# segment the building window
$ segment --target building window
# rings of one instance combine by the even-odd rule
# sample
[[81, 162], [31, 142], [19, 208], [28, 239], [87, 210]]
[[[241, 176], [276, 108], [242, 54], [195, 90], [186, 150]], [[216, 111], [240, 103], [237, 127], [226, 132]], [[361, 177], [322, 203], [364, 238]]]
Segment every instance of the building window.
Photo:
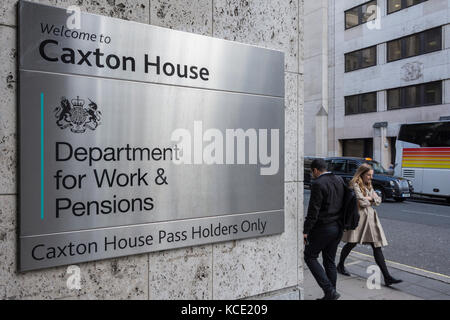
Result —
[[442, 32], [441, 27], [438, 27], [422, 32], [398, 39], [387, 42], [387, 62], [390, 62], [419, 55], [441, 50], [442, 48]]
[[346, 29], [359, 25], [359, 7], [348, 10], [348, 11], [345, 12], [345, 19]]
[[404, 87], [400, 88], [396, 88], [387, 90], [387, 96], [388, 110], [393, 110], [397, 109], [415, 107], [431, 105], [437, 105], [442, 104], [442, 81], [437, 81], [428, 83]]
[[427, 83], [423, 85], [424, 87], [424, 99], [423, 101], [424, 105], [431, 105], [442, 104], [442, 83], [443, 82], [439, 81], [437, 82]]
[[377, 92], [372, 92], [368, 93], [350, 96], [345, 97], [345, 115], [360, 114], [362, 113], [375, 112], [377, 111]]
[[442, 35], [441, 27], [438, 28], [436, 28], [428, 30], [424, 32], [424, 52], [427, 53], [441, 50], [441, 46], [442, 40], [441, 41]]
[[375, 19], [377, 18], [377, 11], [376, 7], [378, 2], [376, 1], [371, 1], [345, 11], [345, 30], [359, 25]]
[[358, 114], [359, 112], [359, 97], [360, 96], [357, 95], [353, 96], [345, 97], [345, 114], [347, 115], [354, 114]]
[[388, 13], [392, 13], [398, 11], [402, 9], [402, 0], [388, 0]]
[[390, 41], [387, 46], [388, 47], [387, 54], [387, 61], [393, 61], [398, 60], [402, 58], [402, 49], [401, 40], [393, 40], [395, 41]]
[[415, 56], [420, 54], [420, 42], [419, 35], [417, 34], [404, 38], [405, 44], [405, 53], [404, 58]]
[[368, 67], [375, 66], [377, 61], [376, 55], [377, 51], [376, 46], [375, 46], [355, 51], [345, 54], [345, 72], [348, 72]]
[[415, 107], [420, 105], [420, 86], [411, 86], [403, 88], [404, 92], [404, 107]]
[[401, 108], [401, 89], [397, 88], [399, 89], [392, 89], [387, 91], [387, 95], [388, 103], [390, 109], [394, 109]]
[[428, 0], [388, 0], [388, 14], [393, 13], [398, 11], [409, 7], [426, 1]]
[[355, 139], [341, 140], [342, 144], [342, 155], [345, 157], [359, 157], [363, 158], [368, 157], [373, 158], [373, 138], [366, 138], [364, 139]]

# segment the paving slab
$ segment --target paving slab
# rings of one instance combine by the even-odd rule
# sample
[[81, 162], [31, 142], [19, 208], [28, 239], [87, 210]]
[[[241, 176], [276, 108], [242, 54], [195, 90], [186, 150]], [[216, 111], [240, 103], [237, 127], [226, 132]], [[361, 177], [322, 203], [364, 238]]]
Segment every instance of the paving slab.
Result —
[[[442, 281], [441, 277], [437, 278], [430, 273], [428, 274], [426, 270], [421, 270], [421, 273], [414, 271], [413, 266], [406, 270], [403, 266], [401, 269], [395, 267], [395, 264], [388, 264], [389, 271], [393, 277], [403, 280], [403, 282], [398, 284], [392, 285], [389, 288], [398, 292], [402, 292], [408, 294], [424, 299], [433, 299], [433, 297], [438, 297], [442, 298], [446, 296], [450, 296], [450, 284], [446, 282]], [[346, 268], [351, 274], [366, 279], [370, 276], [366, 271], [368, 266], [375, 264], [375, 262], [365, 257], [358, 262], [358, 258], [354, 257], [355, 260], [351, 263], [346, 264]], [[382, 285], [384, 282], [382, 279]]]
[[448, 295], [440, 295], [432, 297], [428, 300], [450, 300], [450, 296]]
[[409, 294], [425, 299], [430, 299], [435, 296], [440, 295], [440, 293], [436, 291], [419, 286], [415, 284], [411, 284], [411, 285], [405, 288], [404, 291]]
[[407, 272], [400, 270], [395, 270], [389, 269], [391, 270], [391, 274], [394, 278], [398, 278], [411, 283], [416, 283], [420, 282], [425, 279], [427, 279], [422, 276], [418, 275]]
[[411, 295], [406, 293], [400, 292], [390, 292], [388, 293], [384, 293], [377, 296], [374, 296], [369, 299], [371, 300], [423, 300], [422, 298]]
[[415, 284], [419, 286], [434, 290], [446, 295], [450, 296], [450, 284], [449, 284], [431, 279], [425, 278], [423, 278]]
[[[351, 273], [351, 277], [338, 274], [337, 283], [337, 290], [341, 295], [340, 300], [421, 300], [425, 299], [430, 300], [450, 300], [450, 285], [446, 283], [419, 275], [411, 273], [391, 267], [390, 271], [393, 276], [403, 280], [403, 282], [389, 287], [384, 286], [383, 279], [380, 288], [372, 289], [367, 288], [367, 278], [371, 275], [366, 272], [368, 266], [372, 265], [371, 261], [364, 261], [356, 259], [349, 259], [346, 264], [346, 268]], [[323, 296], [323, 293], [310, 272], [305, 266], [304, 277], [304, 284], [305, 300], [314, 300]]]

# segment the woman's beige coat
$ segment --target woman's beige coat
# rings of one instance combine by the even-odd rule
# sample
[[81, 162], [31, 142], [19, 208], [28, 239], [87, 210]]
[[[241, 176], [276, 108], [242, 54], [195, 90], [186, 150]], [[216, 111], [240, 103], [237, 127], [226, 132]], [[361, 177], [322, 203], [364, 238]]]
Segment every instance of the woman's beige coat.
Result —
[[[364, 194], [356, 182], [352, 187], [355, 193], [357, 199], [360, 217], [358, 227], [354, 230], [345, 231], [341, 240], [345, 242], [364, 244], [368, 244], [373, 243], [375, 247], [380, 247], [388, 245], [384, 232], [378, 217], [377, 213], [373, 207], [380, 205], [381, 199], [372, 188], [369, 190], [367, 195]], [[366, 199], [365, 196], [370, 196], [375, 200], [372, 202]]]

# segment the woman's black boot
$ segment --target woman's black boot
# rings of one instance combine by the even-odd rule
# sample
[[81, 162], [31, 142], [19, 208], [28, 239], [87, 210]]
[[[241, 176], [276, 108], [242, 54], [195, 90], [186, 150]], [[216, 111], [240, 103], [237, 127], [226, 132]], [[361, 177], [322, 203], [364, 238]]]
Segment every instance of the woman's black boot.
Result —
[[343, 274], [341, 275], [351, 276], [351, 275], [346, 269], [343, 263], [339, 263], [336, 268], [338, 273]]
[[391, 276], [384, 278], [385, 282], [385, 285], [388, 286], [392, 285], [393, 284], [397, 284], [402, 282], [404, 281], [400, 279], [396, 279]]

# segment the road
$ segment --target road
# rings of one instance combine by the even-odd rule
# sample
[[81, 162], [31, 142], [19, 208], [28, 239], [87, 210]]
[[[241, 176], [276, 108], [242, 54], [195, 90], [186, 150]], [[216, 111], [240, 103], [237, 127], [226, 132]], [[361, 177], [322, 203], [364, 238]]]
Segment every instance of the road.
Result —
[[[422, 201], [406, 201], [402, 203], [387, 200], [376, 209], [380, 218], [382, 226], [385, 232], [389, 245], [383, 248], [383, 252], [386, 259], [392, 261], [433, 272], [450, 276], [450, 205], [438, 202], [433, 203]], [[367, 246], [359, 245], [353, 250], [367, 254], [372, 254], [372, 249]], [[305, 216], [306, 216], [310, 193], [310, 191], [305, 188], [304, 199]]]

